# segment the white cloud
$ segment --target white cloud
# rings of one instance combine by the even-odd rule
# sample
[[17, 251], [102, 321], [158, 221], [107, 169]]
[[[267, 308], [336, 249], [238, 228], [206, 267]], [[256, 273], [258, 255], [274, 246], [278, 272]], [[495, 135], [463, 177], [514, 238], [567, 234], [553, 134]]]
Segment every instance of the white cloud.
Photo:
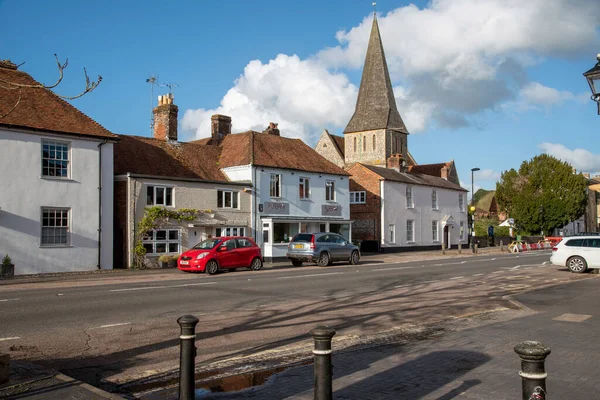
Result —
[[499, 180], [501, 176], [501, 173], [490, 169], [482, 169], [482, 170], [475, 172], [475, 178], [476, 180], [487, 181], [491, 181], [495, 182]]
[[[468, 125], [473, 116], [484, 110], [515, 102], [522, 107], [549, 106], [580, 97], [536, 83], [528, 83], [526, 68], [544, 61], [546, 57], [559, 58], [581, 53], [600, 44], [598, 31], [600, 11], [596, 0], [485, 0], [433, 0], [424, 9], [410, 4], [378, 17], [382, 38], [400, 112], [410, 132], [415, 133], [426, 129], [431, 123], [456, 129]], [[350, 30], [337, 32], [338, 46], [323, 49], [307, 60], [281, 54], [266, 63], [256, 60], [249, 62], [241, 76], [223, 98], [219, 107], [211, 110], [187, 110], [183, 119], [183, 128], [200, 137], [208, 136], [210, 114], [223, 113], [232, 116], [236, 131], [247, 129], [263, 129], [270, 121], [279, 122], [283, 135], [303, 138], [310, 143], [325, 128], [343, 129], [353, 112], [358, 88], [349, 81], [342, 69], [359, 69], [363, 64], [372, 22], [371, 14]]]
[[579, 171], [594, 173], [600, 170], [600, 155], [591, 153], [591, 152], [585, 149], [577, 149], [571, 150], [561, 144], [545, 142], [538, 146], [542, 151], [559, 159], [567, 162]]

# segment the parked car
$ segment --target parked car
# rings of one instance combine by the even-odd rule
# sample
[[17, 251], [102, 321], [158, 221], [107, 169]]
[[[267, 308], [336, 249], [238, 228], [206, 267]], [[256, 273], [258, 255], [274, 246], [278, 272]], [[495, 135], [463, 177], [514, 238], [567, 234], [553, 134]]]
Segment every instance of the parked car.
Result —
[[263, 260], [261, 250], [251, 238], [243, 237], [228, 237], [218, 237], [205, 240], [199, 243], [189, 250], [181, 254], [177, 263], [178, 269], [187, 272], [206, 272], [211, 275], [215, 274], [222, 269], [227, 269], [234, 270], [241, 267], [245, 267], [258, 272], [263, 266]]
[[580, 235], [581, 236], [566, 237], [552, 248], [552, 254], [549, 261], [554, 265], [565, 266], [574, 273], [583, 273], [589, 268], [600, 268], [600, 235], [596, 236]]
[[316, 262], [320, 266], [326, 266], [330, 265], [335, 261], [346, 261], [353, 265], [358, 263], [360, 259], [360, 251], [358, 246], [354, 245], [338, 234], [324, 232], [326, 233], [301, 233], [294, 236], [288, 246], [288, 250], [286, 256], [291, 261], [294, 266], [301, 266], [303, 262]]

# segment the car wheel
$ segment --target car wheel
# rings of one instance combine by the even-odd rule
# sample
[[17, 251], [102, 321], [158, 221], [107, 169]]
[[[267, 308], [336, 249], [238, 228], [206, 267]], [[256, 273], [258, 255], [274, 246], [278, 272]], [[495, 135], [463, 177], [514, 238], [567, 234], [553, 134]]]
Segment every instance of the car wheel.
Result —
[[262, 269], [263, 265], [262, 260], [261, 262], [260, 258], [254, 258], [251, 264], [251, 270], [256, 271], [260, 271], [258, 270]]
[[322, 267], [324, 267], [330, 265], [330, 258], [328, 254], [329, 253], [324, 252], [320, 254], [318, 261], [318, 265]]
[[298, 267], [302, 266], [303, 262], [304, 261], [292, 259], [292, 262], [293, 266]]
[[360, 257], [358, 251], [353, 251], [350, 257], [350, 265], [357, 265], [360, 259]]
[[577, 256], [573, 257], [572, 257], [567, 260], [567, 266], [571, 272], [577, 273], [581, 273], [585, 272], [587, 268], [587, 264], [585, 260], [581, 257]]
[[219, 272], [219, 268], [218, 263], [214, 260], [212, 260], [208, 262], [205, 269], [208, 274], [213, 275]]

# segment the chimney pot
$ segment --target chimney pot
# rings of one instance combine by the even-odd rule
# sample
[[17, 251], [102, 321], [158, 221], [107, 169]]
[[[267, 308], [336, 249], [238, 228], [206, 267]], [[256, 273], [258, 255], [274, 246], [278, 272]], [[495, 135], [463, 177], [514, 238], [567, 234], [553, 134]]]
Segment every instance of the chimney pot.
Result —
[[220, 143], [226, 135], [231, 134], [232, 123], [231, 117], [224, 115], [216, 114], [211, 117], [211, 135], [212, 141], [210, 142], [214, 145], [219, 145]]
[[158, 105], [153, 109], [154, 117], [154, 138], [162, 140], [169, 140], [176, 141], [178, 140], [177, 125], [178, 107], [173, 102], [173, 97], [171, 93], [169, 100], [171, 101], [167, 101], [167, 96], [158, 96]]
[[280, 131], [278, 128], [278, 123], [270, 122], [268, 128], [263, 131], [263, 133], [271, 134], [273, 135], [280, 136]]

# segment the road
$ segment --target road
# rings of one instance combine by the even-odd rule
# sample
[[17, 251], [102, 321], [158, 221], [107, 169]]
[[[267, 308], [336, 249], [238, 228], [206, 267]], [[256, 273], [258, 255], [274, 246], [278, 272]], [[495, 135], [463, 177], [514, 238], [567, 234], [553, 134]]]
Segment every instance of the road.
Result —
[[327, 324], [337, 329], [339, 338], [368, 335], [410, 324], [421, 324], [455, 316], [463, 316], [508, 306], [503, 296], [532, 288], [586, 277], [548, 265], [549, 252], [490, 255], [403, 263], [370, 263], [366, 261], [357, 266], [337, 265], [325, 268], [306, 266], [301, 268], [269, 269], [257, 272], [239, 270], [212, 276], [169, 271], [150, 281], [137, 282], [133, 279], [94, 281], [78, 281], [75, 286], [57, 283], [0, 286], [0, 352], [10, 352], [13, 358], [22, 358], [55, 368], [93, 384], [104, 382], [122, 383], [172, 369], [177, 366], [179, 329], [175, 319], [184, 314], [195, 314], [200, 320], [197, 330], [198, 361], [208, 363], [234, 356], [239, 357], [281, 349], [307, 342], [307, 331], [319, 324]]

